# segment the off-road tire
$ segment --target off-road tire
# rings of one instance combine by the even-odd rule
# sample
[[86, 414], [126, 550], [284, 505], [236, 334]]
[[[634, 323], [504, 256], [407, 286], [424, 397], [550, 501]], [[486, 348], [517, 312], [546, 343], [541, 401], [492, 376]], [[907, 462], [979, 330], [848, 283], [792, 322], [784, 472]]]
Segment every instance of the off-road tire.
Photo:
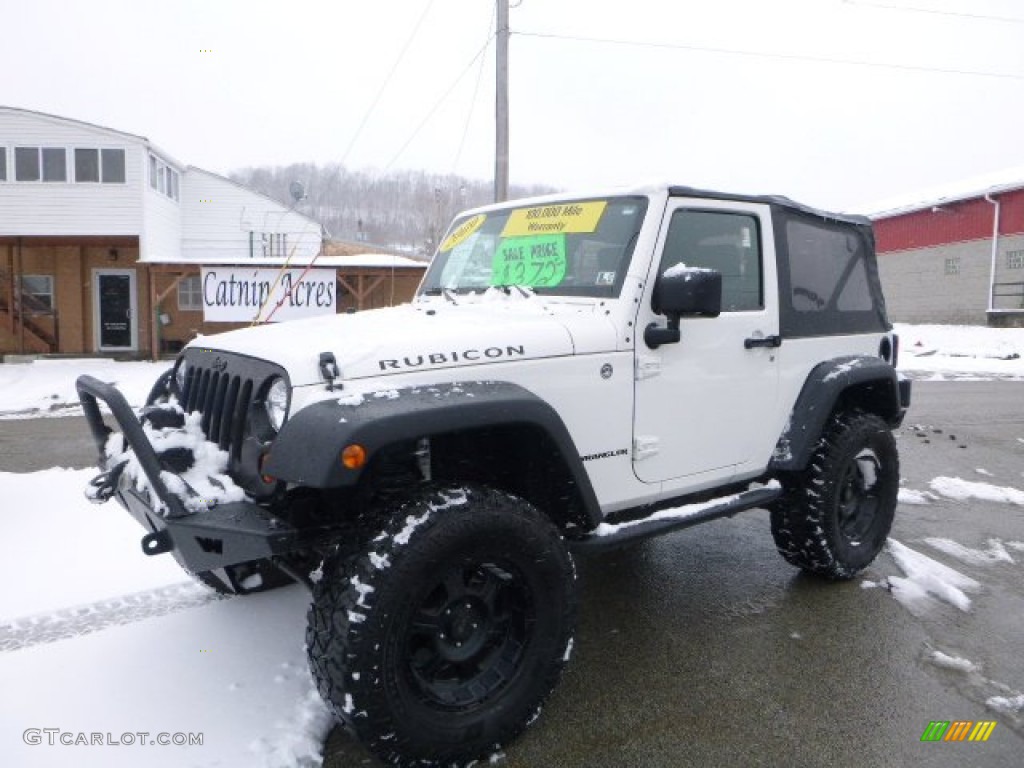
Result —
[[453, 764], [484, 757], [515, 738], [537, 715], [568, 660], [576, 614], [575, 573], [572, 560], [556, 527], [527, 501], [490, 488], [469, 486], [425, 490], [397, 508], [386, 527], [361, 554], [327, 562], [321, 580], [315, 584], [306, 637], [309, 663], [321, 696], [341, 721], [388, 765]]
[[899, 463], [895, 440], [889, 427], [876, 415], [856, 411], [833, 414], [805, 470], [781, 477], [785, 494], [771, 509], [771, 530], [778, 551], [789, 563], [807, 572], [835, 580], [850, 579], [872, 562], [885, 543], [893, 521], [899, 485]]

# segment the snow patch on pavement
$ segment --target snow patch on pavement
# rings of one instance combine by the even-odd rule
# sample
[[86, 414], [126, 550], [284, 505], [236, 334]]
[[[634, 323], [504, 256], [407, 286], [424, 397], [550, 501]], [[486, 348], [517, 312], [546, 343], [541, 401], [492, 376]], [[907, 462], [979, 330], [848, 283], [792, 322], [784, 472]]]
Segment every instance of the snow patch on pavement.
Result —
[[904, 577], [893, 576], [888, 579], [891, 593], [898, 602], [917, 616], [928, 611], [936, 599], [947, 603], [965, 612], [970, 609], [971, 601], [965, 592], [979, 590], [981, 585], [973, 579], [908, 547], [893, 539], [888, 539], [887, 548], [904, 574]]
[[947, 669], [964, 673], [978, 672], [979, 666], [964, 658], [955, 656], [948, 655], [940, 651], [934, 651], [928, 656], [928, 660], [936, 666]]
[[939, 476], [930, 481], [931, 488], [937, 493], [948, 498], [965, 501], [971, 499], [1018, 505], [1024, 506], [1024, 491], [1009, 487], [996, 486], [991, 484], [964, 480], [960, 478]]
[[999, 539], [990, 539], [988, 549], [984, 550], [969, 548], [953, 540], [946, 538], [930, 537], [924, 539], [925, 543], [969, 565], [983, 566], [999, 562], [1015, 563]]
[[1016, 714], [1024, 711], [1024, 694], [1009, 697], [994, 696], [987, 699], [985, 703], [988, 708], [1000, 713], [1009, 714]]
[[921, 491], [903, 488], [900, 488], [898, 492], [898, 503], [910, 505], [925, 505], [929, 504], [936, 499], [936, 496], [926, 491]]

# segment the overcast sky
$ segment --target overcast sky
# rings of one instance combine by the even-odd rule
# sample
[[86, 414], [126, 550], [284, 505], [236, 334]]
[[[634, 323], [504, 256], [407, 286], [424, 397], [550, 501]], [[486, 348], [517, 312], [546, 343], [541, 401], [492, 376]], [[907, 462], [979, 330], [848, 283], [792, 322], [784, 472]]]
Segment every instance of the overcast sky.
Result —
[[[512, 0], [510, 57], [511, 181], [566, 188], [656, 180], [742, 192], [781, 193], [820, 207], [847, 208], [1024, 162], [1024, 3], [1019, 0], [698, 0]], [[222, 173], [246, 165], [344, 161], [350, 168], [421, 168], [490, 180], [493, 166], [494, 43], [475, 59], [493, 33], [492, 0], [196, 0], [31, 0], [5, 0], [4, 42], [0, 49], [0, 104], [54, 113], [144, 135], [181, 161]]]

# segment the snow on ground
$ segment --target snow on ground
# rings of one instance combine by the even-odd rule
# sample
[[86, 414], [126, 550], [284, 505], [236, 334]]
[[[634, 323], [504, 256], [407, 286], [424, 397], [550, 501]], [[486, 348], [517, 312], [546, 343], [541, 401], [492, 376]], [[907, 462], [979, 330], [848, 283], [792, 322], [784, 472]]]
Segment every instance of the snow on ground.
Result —
[[914, 374], [914, 378], [926, 378], [930, 380], [985, 380], [995, 378], [1024, 379], [1024, 328], [992, 328], [981, 326], [917, 325], [896, 323], [893, 328], [900, 338], [899, 370]]
[[932, 607], [936, 599], [950, 604], [965, 612], [969, 610], [971, 601], [965, 592], [978, 590], [981, 586], [978, 582], [890, 538], [886, 547], [904, 573], [904, 577], [893, 576], [888, 579], [889, 589], [898, 602], [916, 615], [921, 615]]
[[990, 539], [988, 549], [984, 550], [969, 548], [953, 540], [946, 538], [929, 537], [924, 539], [925, 543], [969, 565], [978, 565], [983, 566], [1001, 562], [1013, 563], [1015, 562], [999, 539]]
[[1011, 504], [1024, 506], [1024, 491], [1009, 487], [1003, 487], [990, 484], [964, 480], [960, 478], [940, 476], [932, 479], [929, 484], [934, 491], [946, 497], [961, 501], [968, 500], [973, 498], [986, 501]]
[[943, 668], [966, 673], [974, 672], [978, 670], [978, 666], [972, 662], [961, 657], [952, 656], [936, 650], [929, 654], [928, 659], [935, 665]]
[[986, 706], [995, 711], [1006, 714], [1012, 714], [1024, 712], [1024, 694], [1020, 694], [1012, 697], [1003, 697], [997, 696], [986, 699]]
[[0, 583], [6, 586], [0, 591], [0, 620], [64, 608], [140, 591], [190, 581], [171, 557], [147, 557], [138, 542], [145, 531], [115, 502], [97, 506], [87, 501], [83, 492], [89, 479], [98, 474], [96, 469], [74, 470], [55, 468], [26, 474], [0, 472], [0, 518], [3, 534], [0, 538]]
[[[14, 766], [104, 766], [288, 767], [318, 765], [331, 718], [316, 694], [306, 666], [303, 637], [308, 594], [299, 586], [228, 600], [192, 583], [169, 556], [147, 557], [138, 544], [144, 531], [115, 501], [98, 507], [86, 502], [81, 491], [95, 470], [52, 469], [30, 474], [0, 473], [3, 534], [0, 544], [0, 712], [0, 764]], [[103, 744], [78, 746], [46, 743], [50, 735], [41, 732], [39, 745], [25, 744], [26, 729], [59, 728], [69, 742], [99, 734]], [[139, 738], [137, 732], [149, 732], [144, 742], [156, 741], [160, 734], [202, 733], [203, 745], [111, 744]]]
[[912, 505], [925, 505], [936, 499], [934, 495], [928, 492], [924, 492], [905, 488], [900, 488], [898, 492], [898, 503]]
[[89, 374], [103, 381], [115, 383], [133, 407], [141, 407], [156, 378], [171, 366], [169, 362], [118, 362], [106, 359], [79, 358], [73, 359], [38, 360], [25, 364], [0, 364], [0, 418], [24, 418], [28, 417], [78, 415], [81, 411], [74, 381], [82, 374]]

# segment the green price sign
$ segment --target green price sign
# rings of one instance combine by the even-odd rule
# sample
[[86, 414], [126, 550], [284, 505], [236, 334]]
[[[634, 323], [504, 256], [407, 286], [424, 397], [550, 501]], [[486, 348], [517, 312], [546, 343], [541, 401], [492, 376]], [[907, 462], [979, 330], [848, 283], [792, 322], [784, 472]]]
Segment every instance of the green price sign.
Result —
[[491, 285], [519, 285], [537, 287], [551, 287], [560, 284], [566, 273], [566, 243], [564, 234], [504, 238], [493, 256]]

